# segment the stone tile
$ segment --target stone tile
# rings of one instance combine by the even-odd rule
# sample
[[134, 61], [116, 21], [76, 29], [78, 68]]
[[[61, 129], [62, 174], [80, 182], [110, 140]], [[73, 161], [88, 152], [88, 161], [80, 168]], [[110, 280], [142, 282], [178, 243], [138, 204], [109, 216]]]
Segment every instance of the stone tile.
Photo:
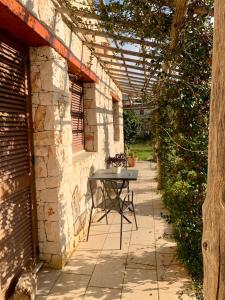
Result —
[[159, 300], [196, 300], [196, 296], [195, 296], [193, 291], [189, 290], [187, 290], [186, 292], [185, 287], [177, 288], [172, 288], [172, 287], [168, 289], [159, 289]]
[[136, 231], [132, 231], [131, 240], [130, 239], [130, 244], [150, 245], [155, 242], [154, 232], [154, 228], [152, 227], [153, 228], [149, 227], [151, 228], [140, 228]]
[[127, 269], [124, 281], [124, 286], [121, 299], [132, 299], [136, 300], [142, 299], [140, 300], [149, 299], [158, 299], [158, 291], [157, 280], [156, 271], [154, 270], [132, 269]]
[[74, 273], [78, 274], [91, 275], [97, 262], [97, 259], [81, 259], [81, 261], [78, 257], [77, 259], [72, 259], [68, 260], [68, 261], [64, 267], [63, 270], [64, 273]]
[[116, 289], [102, 288], [92, 287], [88, 287], [88, 288], [85, 294], [84, 300], [97, 300], [95, 299], [102, 300], [120, 300], [121, 298], [121, 289]]
[[81, 242], [79, 244], [77, 248], [77, 250], [91, 250], [89, 251], [96, 250], [101, 250], [103, 247], [105, 240], [107, 236], [106, 234], [100, 234], [102, 235], [93, 236], [89, 236], [88, 243], [87, 241]]
[[176, 265], [162, 266], [162, 265], [157, 267], [157, 272], [159, 288], [164, 288], [185, 286], [189, 286], [191, 281], [184, 266], [180, 265]]
[[155, 269], [156, 267], [156, 257], [155, 248], [154, 246], [136, 245], [131, 245], [129, 251], [127, 262], [127, 268], [131, 268], [150, 269]]
[[[112, 250], [110, 251], [116, 250], [120, 250], [120, 237], [118, 236], [116, 237], [109, 237], [107, 238], [103, 247], [103, 251], [106, 250]], [[127, 252], [128, 251], [129, 243], [130, 242], [129, 238], [122, 236], [122, 250]]]
[[46, 298], [46, 300], [82, 300], [84, 295], [82, 294], [78, 294], [64, 293], [66, 294], [55, 295], [51, 295]]
[[[69, 299], [73, 299], [71, 298], [72, 296], [70, 295], [73, 295], [74, 299], [78, 299], [78, 298], [83, 296], [88, 285], [90, 278], [90, 276], [74, 274], [70, 274], [62, 273], [59, 277], [57, 281], [51, 291], [49, 295], [50, 296], [54, 299], [62, 299], [56, 297], [61, 297], [66, 300]], [[67, 294], [68, 296], [70, 298], [67, 298]]]
[[164, 253], [158, 253], [157, 251], [156, 255], [157, 265], [160, 266], [162, 265], [163, 266], [177, 265], [181, 264], [181, 261], [177, 258], [177, 254], [175, 253], [168, 253], [170, 254]]
[[176, 244], [175, 242], [163, 239], [158, 239], [156, 242], [156, 251], [162, 253], [176, 253]]
[[153, 300], [158, 300], [159, 298], [158, 288], [156, 287], [154, 288], [149, 288], [145, 291], [141, 290], [136, 290], [128, 289], [124, 288], [123, 291], [122, 295], [121, 300], [146, 300], [144, 299]]
[[38, 273], [37, 290], [37, 295], [47, 295], [51, 289], [54, 285], [56, 281], [60, 274], [60, 271], [46, 268], [44, 268]]
[[154, 226], [154, 222], [153, 217], [152, 215], [141, 216], [143, 215], [137, 215], [137, 219], [138, 229], [140, 230], [142, 228], [152, 228], [153, 230]]
[[107, 257], [102, 257], [101, 259], [96, 266], [90, 282], [89, 286], [97, 287], [116, 288], [121, 288], [124, 276], [125, 269], [125, 265], [123, 260], [116, 258], [118, 259], [116, 259], [112, 257], [111, 258]]
[[82, 249], [78, 250], [75, 250], [70, 258], [70, 259], [81, 260], [89, 261], [90, 260], [97, 259], [99, 256], [101, 252], [100, 250], [89, 250]]

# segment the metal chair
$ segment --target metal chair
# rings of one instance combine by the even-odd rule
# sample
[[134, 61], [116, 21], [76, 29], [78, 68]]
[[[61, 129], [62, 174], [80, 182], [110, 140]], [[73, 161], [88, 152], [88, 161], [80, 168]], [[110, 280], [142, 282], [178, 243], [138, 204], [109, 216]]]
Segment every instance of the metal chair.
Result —
[[[136, 231], [138, 229], [135, 211], [134, 204], [134, 198], [133, 191], [129, 191], [129, 183], [125, 180], [118, 182], [114, 180], [107, 180], [101, 180], [103, 186], [102, 191], [102, 202], [97, 205], [94, 202], [94, 198], [92, 194], [92, 205], [90, 215], [89, 223], [88, 227], [87, 240], [88, 241], [93, 210], [95, 208], [100, 208], [104, 210], [104, 214], [97, 220], [97, 222], [101, 221], [105, 216], [107, 225], [108, 224], [108, 220], [107, 216], [109, 212], [113, 210], [118, 212], [121, 216], [120, 237], [120, 250], [122, 246], [122, 239], [123, 219], [125, 219], [128, 223], [132, 223], [124, 214], [125, 210], [129, 209], [133, 213], [136, 227]], [[123, 194], [125, 187], [128, 187], [127, 191]], [[93, 193], [92, 188], [91, 193]]]

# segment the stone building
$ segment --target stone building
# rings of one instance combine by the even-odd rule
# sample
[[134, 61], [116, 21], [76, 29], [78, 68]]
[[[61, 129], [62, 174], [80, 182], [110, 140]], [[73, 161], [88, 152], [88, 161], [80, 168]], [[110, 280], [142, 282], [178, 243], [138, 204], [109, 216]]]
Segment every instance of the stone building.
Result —
[[88, 219], [91, 201], [88, 189], [88, 177], [97, 169], [105, 167], [105, 158], [123, 150], [122, 94], [96, 57], [92, 57], [90, 49], [83, 44], [81, 34], [72, 31], [67, 25], [53, 0], [0, 0], [0, 162], [0, 190], [1, 266], [0, 270], [1, 294], [5, 294], [13, 279], [31, 259], [40, 260], [55, 268], [61, 268], [84, 234]]

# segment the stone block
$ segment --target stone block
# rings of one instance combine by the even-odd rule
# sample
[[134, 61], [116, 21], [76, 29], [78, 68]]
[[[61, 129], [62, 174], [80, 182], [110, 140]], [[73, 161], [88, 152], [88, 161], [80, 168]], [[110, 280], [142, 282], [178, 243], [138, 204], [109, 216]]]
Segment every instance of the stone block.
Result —
[[60, 269], [64, 266], [65, 262], [62, 257], [62, 255], [52, 255], [50, 265], [51, 267], [56, 269]]
[[34, 123], [34, 129], [39, 130], [43, 130], [44, 128], [44, 122], [46, 114], [46, 107], [44, 106], [39, 105], [36, 110], [35, 112]]
[[47, 168], [43, 158], [41, 157], [35, 157], [35, 167], [34, 165], [35, 170], [35, 174], [36, 178], [40, 178], [47, 177]]
[[56, 222], [46, 221], [45, 224], [45, 231], [47, 239], [47, 241], [59, 241], [59, 229], [58, 222]]
[[52, 176], [54, 177], [58, 175], [59, 175], [59, 169], [57, 159], [56, 152], [56, 148], [53, 146], [49, 146], [48, 151], [47, 166], [48, 176]]
[[84, 113], [85, 117], [85, 124], [89, 125], [93, 126], [91, 125], [96, 125], [97, 122], [96, 117], [96, 110], [94, 109], [86, 109]]
[[35, 92], [37, 93], [32, 93], [31, 98], [32, 96], [32, 105], [39, 105], [39, 93]]
[[34, 149], [34, 154], [37, 158], [38, 156], [42, 157], [46, 157], [48, 154], [48, 147], [46, 146], [35, 146]]
[[41, 80], [40, 69], [37, 67], [31, 66], [31, 83], [32, 91], [33, 93], [38, 92], [41, 90]]
[[37, 192], [38, 191], [46, 189], [45, 181], [44, 178], [36, 178], [35, 183]]
[[52, 254], [59, 254], [60, 252], [60, 247], [59, 242], [49, 242], [47, 241], [39, 244], [40, 251], [41, 253]]
[[45, 184], [47, 188], [55, 188], [59, 187], [59, 182], [60, 184], [59, 180], [60, 181], [58, 177], [49, 177], [45, 179]]
[[94, 100], [93, 99], [89, 100], [91, 99], [85, 99], [85, 96], [84, 99], [84, 109], [92, 109], [96, 108], [96, 105]]
[[47, 106], [46, 108], [46, 112], [44, 118], [43, 127], [44, 125], [44, 130], [54, 130], [55, 120], [55, 116], [53, 110], [54, 108], [51, 106]]
[[40, 75], [41, 87], [40, 91], [44, 91], [48, 92], [50, 91], [54, 91], [53, 82], [53, 62], [51, 61], [45, 61], [40, 63]]
[[[39, 259], [42, 261], [50, 262], [51, 260], [52, 255], [51, 254], [41, 253], [39, 255]], [[41, 242], [40, 244], [42, 244]]]
[[55, 203], [45, 203], [44, 208], [44, 210], [45, 220], [52, 221], [58, 221], [58, 205]]
[[38, 241], [41, 242], [45, 242], [47, 240], [46, 237], [44, 222], [45, 221], [38, 221]]
[[38, 221], [44, 221], [45, 219], [44, 208], [44, 204], [38, 203], [37, 206], [37, 217]]
[[92, 87], [88, 88], [84, 88], [84, 99], [88, 100], [92, 100], [95, 99], [95, 89]]
[[39, 104], [45, 106], [49, 106], [53, 105], [54, 97], [54, 93], [50, 92], [40, 92], [39, 95]]
[[34, 136], [34, 146], [43, 145], [41, 146], [48, 145], [54, 145], [54, 131], [44, 131], [40, 132], [35, 132], [33, 136]]
[[56, 203], [58, 200], [58, 189], [56, 188], [52, 188], [54, 189], [48, 189], [40, 191], [40, 200], [41, 202]]

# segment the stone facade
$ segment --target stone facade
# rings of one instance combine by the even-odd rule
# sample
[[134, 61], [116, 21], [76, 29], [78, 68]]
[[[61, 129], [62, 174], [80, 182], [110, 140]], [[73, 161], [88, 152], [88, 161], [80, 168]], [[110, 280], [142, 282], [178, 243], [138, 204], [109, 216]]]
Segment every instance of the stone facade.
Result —
[[[30, 48], [30, 57], [34, 142], [37, 211], [38, 229], [38, 239], [40, 255], [40, 259], [53, 267], [60, 268], [75, 247], [79, 239], [85, 232], [87, 224], [91, 202], [88, 184], [88, 178], [96, 169], [105, 167], [105, 157], [123, 151], [123, 136], [122, 103], [119, 102], [113, 116], [113, 102], [109, 91], [113, 90], [122, 98], [119, 90], [94, 57], [92, 68], [99, 78], [99, 83], [84, 83], [84, 104], [85, 150], [79, 153], [73, 153], [72, 144], [72, 131], [70, 111], [69, 78], [67, 61], [51, 48], [46, 46], [44, 47]], [[60, 15], [56, 13], [53, 3], [49, 0], [41, 1], [29, 1], [23, 0], [22, 3], [47, 26], [70, 47], [71, 51], [84, 63], [88, 62], [91, 53], [82, 43], [79, 37], [70, 32], [69, 28], [62, 22]], [[52, 21], [57, 17], [57, 22]]]

